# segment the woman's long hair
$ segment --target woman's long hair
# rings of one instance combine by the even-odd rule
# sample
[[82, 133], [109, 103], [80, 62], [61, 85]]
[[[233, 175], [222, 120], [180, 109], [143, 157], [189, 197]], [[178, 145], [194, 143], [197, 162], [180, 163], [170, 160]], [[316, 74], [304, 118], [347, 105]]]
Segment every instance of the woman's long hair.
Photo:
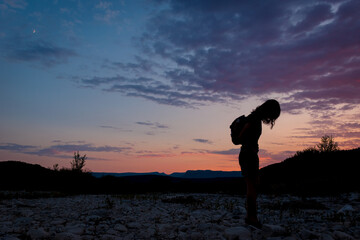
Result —
[[275, 123], [275, 121], [280, 115], [281, 110], [279, 102], [273, 99], [269, 99], [271, 100], [268, 100], [264, 103], [251, 112], [251, 115], [253, 115], [260, 119], [265, 124], [271, 125], [271, 129], [272, 129]]

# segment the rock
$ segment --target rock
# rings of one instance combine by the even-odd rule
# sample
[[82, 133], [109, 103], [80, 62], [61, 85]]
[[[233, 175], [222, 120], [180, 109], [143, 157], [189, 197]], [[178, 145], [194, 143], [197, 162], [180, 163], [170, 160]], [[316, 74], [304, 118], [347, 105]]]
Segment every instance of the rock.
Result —
[[149, 239], [156, 234], [157, 231], [156, 230], [154, 226], [152, 226], [146, 229], [147, 230], [142, 230], [141, 233], [141, 237], [145, 239]]
[[91, 215], [86, 217], [86, 222], [95, 221], [97, 221], [101, 219], [101, 217], [97, 215]]
[[19, 214], [22, 216], [27, 217], [29, 217], [33, 215], [33, 211], [25, 209], [26, 210], [21, 210]]
[[292, 236], [289, 236], [282, 239], [283, 240], [297, 240], [297, 238]]
[[82, 235], [81, 238], [81, 240], [94, 240], [94, 236], [90, 235]]
[[75, 226], [71, 226], [66, 228], [65, 231], [71, 233], [75, 234], [76, 235], [80, 235], [84, 233], [84, 227], [76, 225]]
[[43, 239], [48, 237], [49, 235], [49, 233], [45, 231], [44, 230], [43, 228], [39, 228], [37, 229], [30, 229], [27, 233], [28, 237], [29, 235], [31, 239]]
[[81, 240], [81, 237], [77, 235], [71, 233], [65, 232], [61, 232], [63, 233], [59, 233], [55, 235], [54, 239], [57, 240]]
[[334, 239], [330, 234], [322, 233], [320, 237], [320, 240], [334, 240]]
[[192, 234], [191, 232], [190, 239], [193, 240], [199, 240], [203, 239], [203, 235], [199, 232], [193, 232]]
[[302, 239], [318, 239], [320, 236], [320, 234], [316, 233], [316, 232], [305, 229], [304, 229], [299, 233]]
[[[232, 218], [235, 219], [240, 219], [244, 213], [240, 208], [236, 209], [232, 212]], [[220, 217], [218, 220], [219, 220], [222, 218]], [[222, 215], [217, 215], [220, 216]], [[213, 219], [216, 220], [218, 219]]]
[[204, 232], [203, 237], [205, 239], [221, 239], [220, 234], [221, 233], [213, 229], [209, 230], [208, 230]]
[[103, 234], [109, 230], [109, 226], [106, 224], [103, 223], [96, 226], [96, 231], [99, 233]]
[[57, 218], [59, 219], [56, 219], [52, 221], [51, 220], [51, 225], [61, 225], [65, 223], [65, 220], [63, 219]]
[[123, 239], [114, 235], [113, 235], [106, 234], [102, 236], [101, 239], [102, 240], [119, 240]]
[[127, 234], [123, 239], [124, 240], [132, 240], [137, 239], [134, 234], [135, 233], [129, 233], [131, 234]]
[[343, 227], [342, 226], [337, 224], [337, 225], [332, 226], [332, 230], [335, 231], [342, 231]]
[[166, 233], [172, 231], [173, 226], [170, 224], [158, 224], [158, 228], [160, 233]]
[[354, 212], [355, 210], [352, 206], [347, 204], [348, 205], [343, 206], [337, 213], [345, 213], [343, 214], [350, 212]]
[[6, 236], [2, 238], [0, 239], [2, 240], [21, 240], [19, 238], [12, 236]]
[[201, 223], [197, 225], [197, 229], [201, 231], [201, 232], [205, 232], [204, 231], [212, 228], [212, 225], [208, 223]]
[[106, 233], [108, 235], [118, 235], [119, 232], [113, 229], [109, 229]]
[[14, 231], [12, 227], [9, 226], [4, 224], [4, 223], [1, 222], [0, 225], [0, 233], [5, 233], [12, 232]]
[[358, 193], [351, 193], [350, 198], [349, 196], [349, 200], [350, 202], [357, 201], [360, 197]]
[[106, 217], [110, 212], [109, 210], [103, 209], [95, 209], [97, 210], [93, 210], [92, 213], [91, 211], [92, 215], [97, 216]]
[[240, 206], [238, 207], [239, 211], [242, 211], [240, 212], [244, 214], [245, 212], [246, 214], [246, 208], [242, 206]]
[[225, 231], [225, 235], [226, 239], [231, 240], [238, 240], [236, 239], [242, 240], [246, 240], [251, 239], [251, 234], [249, 230], [246, 228], [241, 226], [239, 227], [235, 227], [226, 229]]
[[340, 231], [336, 231], [333, 233], [336, 239], [343, 240], [353, 240], [354, 238], [348, 234]]
[[32, 218], [28, 217], [20, 217], [16, 219], [14, 223], [14, 225], [19, 225], [23, 226], [31, 224], [31, 223], [33, 220]]
[[114, 226], [114, 230], [121, 232], [126, 232], [129, 230], [122, 224], [117, 224]]
[[140, 223], [136, 222], [131, 222], [127, 224], [128, 228], [132, 229], [136, 229], [141, 227]]
[[179, 231], [184, 232], [186, 232], [188, 230], [188, 226], [186, 225], [182, 225], [179, 227]]
[[217, 214], [213, 216], [212, 217], [213, 221], [217, 222], [221, 220], [224, 216], [223, 214]]
[[180, 232], [177, 237], [179, 240], [186, 240], [190, 239], [190, 236], [189, 238], [185, 232]]
[[96, 226], [94, 225], [90, 226], [87, 226], [85, 229], [84, 234], [86, 234], [90, 235], [94, 234], [94, 233], [96, 230]]
[[270, 232], [272, 236], [277, 235], [282, 235], [286, 233], [286, 229], [283, 227], [278, 225], [264, 224], [262, 230], [266, 232]]

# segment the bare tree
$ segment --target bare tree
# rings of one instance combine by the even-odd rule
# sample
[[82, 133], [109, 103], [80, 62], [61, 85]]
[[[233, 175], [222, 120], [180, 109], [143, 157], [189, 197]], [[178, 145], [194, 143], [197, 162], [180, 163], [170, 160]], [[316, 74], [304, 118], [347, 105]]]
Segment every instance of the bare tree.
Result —
[[53, 167], [54, 172], [55, 171], [59, 171], [59, 164], [54, 164]]
[[321, 142], [315, 146], [319, 152], [328, 152], [337, 151], [339, 150], [338, 143], [335, 142], [332, 136], [331, 136], [326, 135], [321, 138]]
[[86, 154], [82, 156], [79, 154], [79, 151], [75, 152], [74, 153], [74, 159], [70, 162], [71, 166], [71, 168], [72, 170], [82, 172], [83, 170], [84, 165], [85, 167], [85, 162], [87, 158], [86, 155]]

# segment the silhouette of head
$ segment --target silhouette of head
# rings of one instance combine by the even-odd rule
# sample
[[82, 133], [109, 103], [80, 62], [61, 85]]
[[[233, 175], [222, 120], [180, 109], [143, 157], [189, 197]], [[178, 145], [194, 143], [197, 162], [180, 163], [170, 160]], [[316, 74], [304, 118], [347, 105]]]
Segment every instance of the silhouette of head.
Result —
[[264, 124], [270, 124], [272, 129], [274, 127], [275, 121], [280, 115], [281, 110], [279, 102], [273, 99], [269, 99], [271, 100], [268, 100], [264, 103], [256, 108], [253, 112], [255, 114], [261, 119]]

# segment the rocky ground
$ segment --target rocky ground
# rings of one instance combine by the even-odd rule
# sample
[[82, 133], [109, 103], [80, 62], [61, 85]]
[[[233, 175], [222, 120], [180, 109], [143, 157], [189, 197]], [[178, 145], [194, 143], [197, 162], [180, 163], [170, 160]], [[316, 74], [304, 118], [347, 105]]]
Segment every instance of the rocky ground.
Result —
[[234, 196], [218, 194], [159, 194], [137, 195], [86, 195], [51, 198], [52, 197], [34, 199], [16, 198], [0, 200], [0, 240], [31, 239], [110, 239], [252, 239], [283, 240], [318, 239], [326, 240], [349, 239], [360, 239], [360, 199], [358, 193], [327, 197], [314, 197], [302, 198], [288, 195], [280, 196], [260, 195], [259, 200], [260, 219], [265, 224], [262, 230], [252, 229], [244, 223], [245, 210], [244, 205], [244, 196]]

